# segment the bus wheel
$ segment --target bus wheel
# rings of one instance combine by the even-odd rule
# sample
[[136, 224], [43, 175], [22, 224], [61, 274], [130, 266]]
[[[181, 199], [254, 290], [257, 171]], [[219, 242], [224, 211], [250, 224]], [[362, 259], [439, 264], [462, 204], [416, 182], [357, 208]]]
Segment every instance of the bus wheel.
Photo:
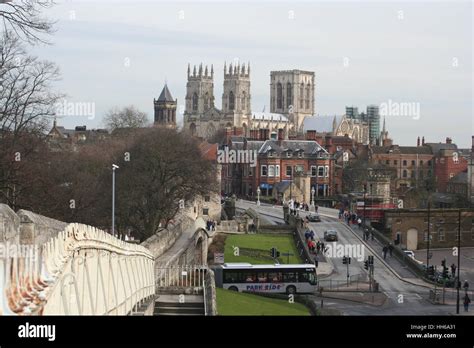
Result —
[[228, 290], [233, 291], [234, 291], [238, 292], [238, 288], [234, 286], [232, 286], [228, 288]]
[[296, 289], [295, 286], [288, 286], [286, 289], [286, 293], [289, 294], [294, 294], [296, 293]]

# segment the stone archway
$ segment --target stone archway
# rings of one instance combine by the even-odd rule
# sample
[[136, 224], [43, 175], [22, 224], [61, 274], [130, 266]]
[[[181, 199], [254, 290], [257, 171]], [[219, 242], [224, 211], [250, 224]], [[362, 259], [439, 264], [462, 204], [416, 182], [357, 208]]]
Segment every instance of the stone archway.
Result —
[[203, 244], [203, 239], [200, 235], [197, 240], [195, 245], [194, 256], [194, 264], [199, 265], [205, 264], [205, 262], [203, 263], [204, 257], [203, 259], [204, 254], [203, 250], [204, 242]]
[[407, 249], [410, 250], [417, 250], [418, 242], [418, 230], [414, 228], [412, 228], [407, 231], [407, 237], [406, 242], [407, 240]]
[[194, 241], [194, 258], [193, 263], [196, 265], [205, 265], [207, 264], [208, 244], [208, 239], [209, 237], [207, 233], [204, 229], [198, 229], [195, 234]]
[[191, 123], [190, 127], [189, 127], [191, 135], [194, 136], [196, 135], [196, 125], [195, 123]]

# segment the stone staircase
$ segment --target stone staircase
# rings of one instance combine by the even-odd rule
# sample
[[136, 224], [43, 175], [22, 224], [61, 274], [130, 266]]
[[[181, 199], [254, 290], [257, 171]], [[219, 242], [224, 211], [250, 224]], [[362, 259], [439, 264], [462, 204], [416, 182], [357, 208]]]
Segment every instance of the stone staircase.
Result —
[[204, 295], [194, 295], [187, 294], [183, 295], [173, 294], [158, 294], [155, 300], [154, 315], [157, 316], [205, 316], [204, 299]]

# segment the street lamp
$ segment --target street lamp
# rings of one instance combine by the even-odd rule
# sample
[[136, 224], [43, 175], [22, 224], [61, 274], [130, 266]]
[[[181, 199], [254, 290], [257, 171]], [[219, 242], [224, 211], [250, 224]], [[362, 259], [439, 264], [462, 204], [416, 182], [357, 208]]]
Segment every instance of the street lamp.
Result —
[[315, 206], [314, 199], [315, 190], [314, 185], [311, 190], [311, 194], [312, 196], [311, 201], [311, 205], [314, 209]]
[[260, 206], [260, 195], [261, 191], [259, 186], [257, 189], [257, 205]]
[[120, 168], [118, 166], [114, 164], [112, 166], [112, 235], [115, 235], [115, 170]]

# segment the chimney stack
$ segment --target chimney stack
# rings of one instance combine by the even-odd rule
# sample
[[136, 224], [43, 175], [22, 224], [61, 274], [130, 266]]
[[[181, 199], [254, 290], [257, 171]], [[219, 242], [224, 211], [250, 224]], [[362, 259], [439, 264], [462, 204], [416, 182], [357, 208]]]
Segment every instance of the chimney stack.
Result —
[[451, 144], [452, 143], [452, 139], [449, 137], [447, 137], [446, 140], [446, 144]]
[[422, 140], [422, 146], [426, 145], [425, 144], [425, 139], [423, 135]]
[[417, 147], [421, 146], [420, 145], [420, 138], [418, 135], [417, 142]]

